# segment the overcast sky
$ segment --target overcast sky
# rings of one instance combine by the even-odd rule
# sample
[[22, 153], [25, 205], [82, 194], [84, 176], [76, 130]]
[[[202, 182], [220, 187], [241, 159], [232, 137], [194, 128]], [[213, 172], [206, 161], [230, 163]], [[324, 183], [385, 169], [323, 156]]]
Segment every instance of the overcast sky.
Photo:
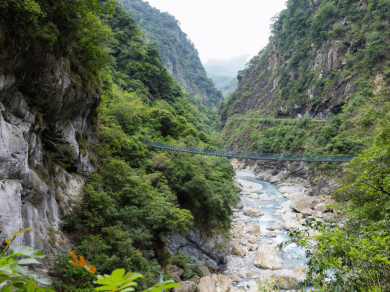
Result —
[[195, 45], [199, 52], [202, 62], [215, 58], [228, 58], [245, 53], [253, 55], [257, 53], [267, 44], [269, 36], [269, 29], [270, 19], [277, 13], [285, 8], [285, 0], [273, 0], [269, 1], [259, 0], [147, 0], [151, 5], [162, 11], [168, 12], [176, 17], [177, 20], [181, 23], [181, 27]]

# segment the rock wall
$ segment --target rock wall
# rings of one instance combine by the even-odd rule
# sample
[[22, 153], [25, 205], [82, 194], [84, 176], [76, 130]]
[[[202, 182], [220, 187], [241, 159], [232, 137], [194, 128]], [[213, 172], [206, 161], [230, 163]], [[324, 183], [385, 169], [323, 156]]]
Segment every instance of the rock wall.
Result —
[[195, 228], [191, 228], [186, 235], [177, 233], [173, 233], [167, 236], [165, 240], [166, 240], [168, 250], [171, 254], [184, 253], [192, 257], [196, 262], [198, 264], [202, 265], [206, 262], [213, 268], [216, 270], [220, 270], [224, 268], [226, 261], [225, 257], [229, 254], [229, 241], [221, 234], [215, 234], [211, 236], [204, 237], [199, 230]]
[[[70, 70], [69, 61], [66, 57], [58, 57], [49, 54], [39, 57], [27, 53], [20, 58], [17, 66], [5, 66], [7, 60], [0, 61], [0, 242], [3, 243], [6, 238], [11, 238], [14, 231], [26, 228], [34, 228], [37, 232], [26, 232], [16, 238], [12, 246], [27, 245], [41, 250], [48, 255], [43, 261], [44, 268], [48, 268], [51, 262], [58, 252], [71, 250], [72, 244], [61, 231], [62, 217], [72, 212], [81, 188], [85, 181], [83, 175], [96, 171], [96, 167], [91, 161], [92, 154], [89, 147], [97, 137], [93, 129], [97, 114], [96, 110], [101, 96], [98, 88], [84, 82]], [[61, 157], [64, 146], [70, 147], [76, 155], [71, 174], [52, 161], [52, 156]], [[82, 142], [89, 146], [84, 150], [80, 145], [80, 137], [88, 132], [91, 134]]]
[[330, 194], [338, 179], [337, 177], [329, 179], [316, 176], [313, 171], [306, 162], [276, 161], [270, 161], [246, 159], [237, 160], [232, 158], [231, 162], [235, 170], [239, 170], [246, 169], [255, 172], [256, 179], [266, 181], [279, 186], [301, 186], [307, 188], [311, 196], [328, 195]]

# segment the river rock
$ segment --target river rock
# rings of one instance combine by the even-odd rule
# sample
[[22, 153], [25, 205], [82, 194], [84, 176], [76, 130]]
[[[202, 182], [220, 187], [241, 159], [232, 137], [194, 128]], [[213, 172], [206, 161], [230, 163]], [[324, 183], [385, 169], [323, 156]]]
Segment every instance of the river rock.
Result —
[[252, 286], [251, 284], [246, 292], [256, 292], [260, 291], [258, 289], [258, 285], [256, 284], [252, 284]]
[[248, 185], [250, 186], [244, 187], [247, 189], [252, 189], [252, 185]]
[[309, 208], [306, 208], [302, 210], [301, 213], [304, 217], [308, 217], [313, 215], [314, 213], [314, 211], [313, 210]]
[[276, 251], [273, 247], [265, 242], [262, 242], [258, 249], [257, 250], [255, 259], [254, 263], [257, 267], [265, 269], [275, 270], [279, 268], [283, 267], [283, 263], [281, 259], [277, 256]]
[[216, 274], [212, 274], [211, 277], [212, 281], [216, 284], [218, 280], [218, 275]]
[[298, 222], [300, 221], [292, 220], [286, 220], [284, 224], [284, 228], [290, 231], [291, 231], [300, 227], [302, 225]]
[[258, 249], [258, 245], [256, 244], [255, 244], [251, 246], [250, 249], [252, 251], [256, 251]]
[[307, 199], [306, 201], [306, 197], [305, 197], [297, 200], [293, 203], [290, 205], [290, 208], [295, 210], [301, 213], [304, 209], [309, 208], [310, 208], [310, 204], [309, 203]]
[[243, 209], [245, 214], [248, 216], [261, 216], [264, 214], [259, 210], [254, 208], [246, 207]]
[[275, 277], [275, 273], [271, 270], [264, 270], [260, 275], [259, 281], [262, 283], [267, 283], [275, 282], [276, 278]]
[[240, 282], [241, 280], [241, 278], [235, 273], [231, 276], [231, 280], [234, 282]]
[[199, 268], [202, 272], [204, 276], [211, 276], [211, 274], [209, 270], [206, 266], [202, 265], [198, 265]]
[[181, 286], [179, 287], [175, 287], [173, 288], [173, 292], [195, 292], [196, 288], [197, 288], [197, 284], [195, 282], [191, 281], [180, 281], [178, 284]]
[[251, 277], [255, 275], [251, 272], [249, 271], [248, 270], [247, 274], [250, 278]]
[[260, 231], [260, 226], [256, 224], [252, 225], [250, 225], [246, 227], [244, 227], [243, 231], [254, 235], [256, 236], [260, 236], [261, 229]]
[[228, 276], [222, 275], [218, 275], [218, 277], [216, 285], [220, 287], [221, 287], [221, 292], [228, 292], [232, 286], [232, 278], [231, 280]]
[[265, 236], [268, 237], [276, 237], [276, 236], [275, 232], [270, 231], [266, 233]]
[[240, 210], [244, 208], [244, 204], [241, 200], [234, 208]]
[[256, 237], [255, 236], [251, 236], [248, 240], [248, 242], [252, 244], [256, 243]]
[[276, 198], [274, 197], [264, 197], [259, 199], [262, 201], [276, 201]]
[[235, 254], [241, 256], [241, 257], [245, 257], [247, 255], [248, 251], [245, 247], [238, 245], [233, 245], [232, 250], [232, 254]]
[[240, 233], [234, 233], [231, 235], [235, 238], [241, 238], [244, 236]]
[[318, 204], [314, 207], [314, 209], [315, 211], [320, 212], [324, 212], [328, 211], [328, 208], [326, 208], [327, 204], [325, 203], [320, 203]]
[[233, 184], [237, 187], [242, 189], [243, 187], [243, 185], [238, 181], [233, 181]]
[[255, 193], [251, 193], [250, 198], [254, 199], [258, 199], [259, 197], [259, 195]]
[[296, 277], [298, 281], [302, 281], [306, 280], [306, 272], [308, 269], [308, 267], [300, 265], [296, 267], [295, 273], [295, 277]]
[[204, 277], [203, 276], [200, 280], [200, 282], [197, 287], [198, 287], [199, 291], [200, 292], [217, 292], [214, 281], [208, 276]]
[[291, 289], [295, 288], [298, 283], [298, 281], [296, 277], [294, 272], [291, 270], [278, 270], [280, 271], [275, 271], [276, 285], [281, 288], [284, 289]]

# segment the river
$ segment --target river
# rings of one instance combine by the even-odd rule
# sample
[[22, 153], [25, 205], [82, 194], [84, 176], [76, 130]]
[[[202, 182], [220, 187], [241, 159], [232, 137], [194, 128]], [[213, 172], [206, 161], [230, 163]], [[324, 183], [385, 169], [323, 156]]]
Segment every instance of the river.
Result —
[[[285, 218], [295, 218], [296, 214], [291, 210], [289, 210], [290, 201], [283, 196], [282, 192], [291, 194], [305, 192], [305, 188], [298, 186], [285, 186], [279, 187], [270, 183], [256, 179], [253, 172], [245, 170], [235, 172], [237, 180], [243, 187], [243, 194], [241, 197], [245, 207], [249, 207], [261, 210], [264, 215], [257, 217], [251, 217], [244, 214], [243, 210], [237, 211], [233, 224], [240, 221], [248, 225], [255, 224], [260, 226], [261, 236], [257, 238], [256, 244], [260, 244], [265, 240], [274, 246], [289, 239], [286, 229], [275, 230], [270, 234], [268, 228], [277, 224], [283, 225]], [[258, 283], [260, 279], [260, 275], [264, 270], [254, 265], [256, 250], [248, 252], [247, 256], [243, 257], [236, 255], [229, 255], [227, 261], [227, 269], [224, 274], [230, 277], [234, 274], [238, 275], [242, 280], [233, 284], [236, 289], [247, 290], [250, 286]], [[278, 256], [283, 262], [282, 270], [290, 270], [294, 271], [299, 266], [304, 266], [306, 263], [305, 251], [300, 247], [295, 244], [290, 244], [281, 251], [277, 251]], [[254, 194], [262, 195], [267, 194], [267, 201], [249, 197]], [[250, 247], [251, 246], [245, 238], [238, 240], [242, 246]], [[232, 238], [231, 244], [238, 243], [237, 239]], [[251, 272], [246, 276], [245, 272]], [[231, 233], [235, 233], [234, 228]]]

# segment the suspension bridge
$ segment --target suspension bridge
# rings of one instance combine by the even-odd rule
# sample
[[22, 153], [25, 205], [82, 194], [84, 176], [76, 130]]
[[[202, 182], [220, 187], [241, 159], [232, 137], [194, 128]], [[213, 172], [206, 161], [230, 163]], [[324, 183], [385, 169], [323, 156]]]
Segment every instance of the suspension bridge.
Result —
[[183, 146], [151, 141], [147, 140], [139, 140], [145, 145], [151, 147], [175, 151], [197, 154], [215, 156], [221, 156], [231, 158], [241, 158], [246, 159], [267, 160], [292, 161], [319, 162], [349, 162], [356, 156], [352, 155], [305, 155], [283, 154], [257, 153], [239, 152], [224, 150], [216, 150]]

